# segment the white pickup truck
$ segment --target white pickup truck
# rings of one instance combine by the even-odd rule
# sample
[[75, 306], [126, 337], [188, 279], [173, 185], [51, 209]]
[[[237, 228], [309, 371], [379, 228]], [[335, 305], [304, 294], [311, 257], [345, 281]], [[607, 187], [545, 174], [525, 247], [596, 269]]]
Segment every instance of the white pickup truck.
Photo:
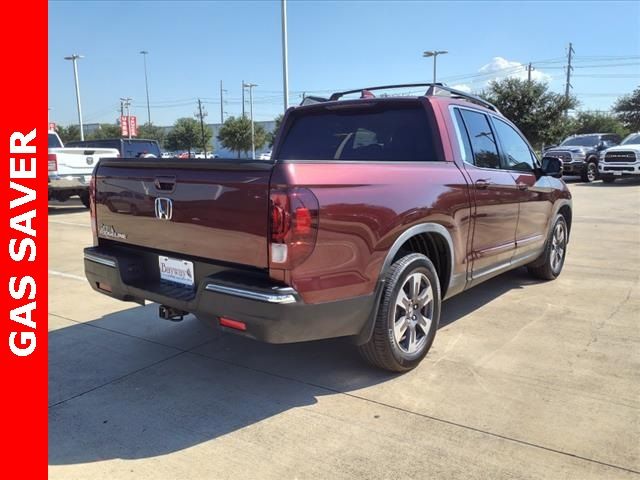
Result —
[[101, 158], [108, 158], [119, 157], [119, 150], [112, 148], [64, 148], [61, 140], [55, 131], [49, 131], [48, 136], [48, 200], [66, 201], [71, 197], [77, 195], [85, 206], [89, 208], [89, 197], [88, 188], [92, 173], [96, 163]]
[[630, 176], [640, 178], [640, 132], [628, 135], [619, 145], [607, 149], [601, 152], [598, 164], [598, 168], [600, 177], [605, 183], [613, 183], [618, 178]]

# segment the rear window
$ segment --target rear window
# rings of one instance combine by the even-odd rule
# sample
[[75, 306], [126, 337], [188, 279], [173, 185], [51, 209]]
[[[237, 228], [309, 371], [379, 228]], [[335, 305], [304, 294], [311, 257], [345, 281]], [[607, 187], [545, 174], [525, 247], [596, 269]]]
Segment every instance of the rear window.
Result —
[[48, 134], [48, 148], [60, 148], [62, 147], [61, 143], [56, 135], [52, 133]]
[[158, 146], [153, 142], [128, 142], [127, 140], [123, 140], [123, 149], [122, 156], [125, 158], [135, 158], [143, 156], [149, 154], [159, 157], [160, 153]]
[[280, 148], [278, 158], [282, 160], [328, 160], [413, 161], [432, 161], [439, 160], [435, 154], [431, 131], [425, 110], [419, 105], [397, 106], [399, 105], [369, 105], [334, 110], [326, 109], [311, 113], [304, 113], [295, 118]]

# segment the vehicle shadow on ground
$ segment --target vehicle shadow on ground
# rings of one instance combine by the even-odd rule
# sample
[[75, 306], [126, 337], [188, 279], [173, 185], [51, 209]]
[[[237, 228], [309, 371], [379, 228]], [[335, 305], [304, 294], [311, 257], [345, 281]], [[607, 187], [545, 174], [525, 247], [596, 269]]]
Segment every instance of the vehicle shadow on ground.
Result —
[[88, 209], [82, 205], [79, 199], [71, 199], [65, 202], [50, 201], [48, 205], [48, 214], [51, 215], [69, 214], [73, 213], [86, 212], [88, 213]]
[[640, 185], [640, 178], [626, 177], [628, 178], [620, 178], [616, 179], [614, 183], [605, 183], [601, 181], [597, 181], [592, 183], [584, 183], [581, 185], [588, 187], [607, 187], [612, 188], [630, 186], [636, 186]]
[[[348, 341], [340, 339], [285, 345], [268, 345], [233, 335], [209, 332], [193, 317], [174, 325], [156, 318], [157, 305], [148, 305], [111, 314], [84, 324], [76, 324], [53, 331], [49, 336], [49, 465], [63, 465], [85, 463], [114, 459], [136, 459], [160, 456], [199, 445], [231, 432], [255, 425], [264, 420], [278, 421], [278, 414], [317, 403], [322, 396], [338, 393], [353, 393], [380, 383], [402, 381], [402, 376], [377, 370], [366, 365]], [[489, 281], [446, 302], [441, 326], [450, 326], [484, 304], [515, 288], [519, 288], [531, 282], [524, 271], [515, 271]], [[173, 348], [185, 338], [183, 347]]]

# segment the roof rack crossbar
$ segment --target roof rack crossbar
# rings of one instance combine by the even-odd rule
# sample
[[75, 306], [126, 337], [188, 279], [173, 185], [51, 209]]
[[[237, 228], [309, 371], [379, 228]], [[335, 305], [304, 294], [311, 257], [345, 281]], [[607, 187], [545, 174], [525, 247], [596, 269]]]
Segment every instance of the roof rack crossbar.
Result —
[[[370, 91], [392, 89], [404, 88], [423, 87], [431, 87], [435, 84], [431, 83], [416, 83], [412, 84], [404, 84], [390, 85], [370, 87], [334, 93], [330, 96], [329, 100], [333, 101], [337, 100], [346, 95], [356, 93], [360, 93], [364, 91]], [[443, 85], [437, 82], [436, 86], [440, 87]]]
[[498, 109], [491, 103], [475, 95], [443, 85], [442, 83], [415, 83], [411, 84], [405, 84], [389, 85], [363, 88], [333, 93], [327, 101], [335, 101], [348, 94], [360, 93], [364, 91], [369, 91], [393, 89], [405, 88], [426, 87], [428, 88], [424, 96], [435, 96], [442, 95], [442, 92], [446, 92], [450, 97], [461, 98], [489, 109], [498, 112]]
[[438, 89], [447, 92], [450, 96], [458, 98], [462, 98], [474, 103], [478, 104], [484, 107], [499, 113], [499, 110], [491, 103], [475, 95], [440, 84], [431, 84], [431, 85], [426, 93], [427, 96], [438, 96]]

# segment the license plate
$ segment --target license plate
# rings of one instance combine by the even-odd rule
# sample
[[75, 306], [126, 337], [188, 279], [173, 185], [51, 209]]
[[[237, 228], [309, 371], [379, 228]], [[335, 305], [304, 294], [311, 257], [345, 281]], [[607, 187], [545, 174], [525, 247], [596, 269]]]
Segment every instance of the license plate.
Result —
[[160, 276], [161, 280], [176, 283], [190, 287], [194, 287], [194, 273], [193, 262], [173, 258], [164, 256], [158, 256]]
[[623, 175], [622, 174], [622, 172], [620, 171], [614, 171], [613, 174], [617, 176]]

